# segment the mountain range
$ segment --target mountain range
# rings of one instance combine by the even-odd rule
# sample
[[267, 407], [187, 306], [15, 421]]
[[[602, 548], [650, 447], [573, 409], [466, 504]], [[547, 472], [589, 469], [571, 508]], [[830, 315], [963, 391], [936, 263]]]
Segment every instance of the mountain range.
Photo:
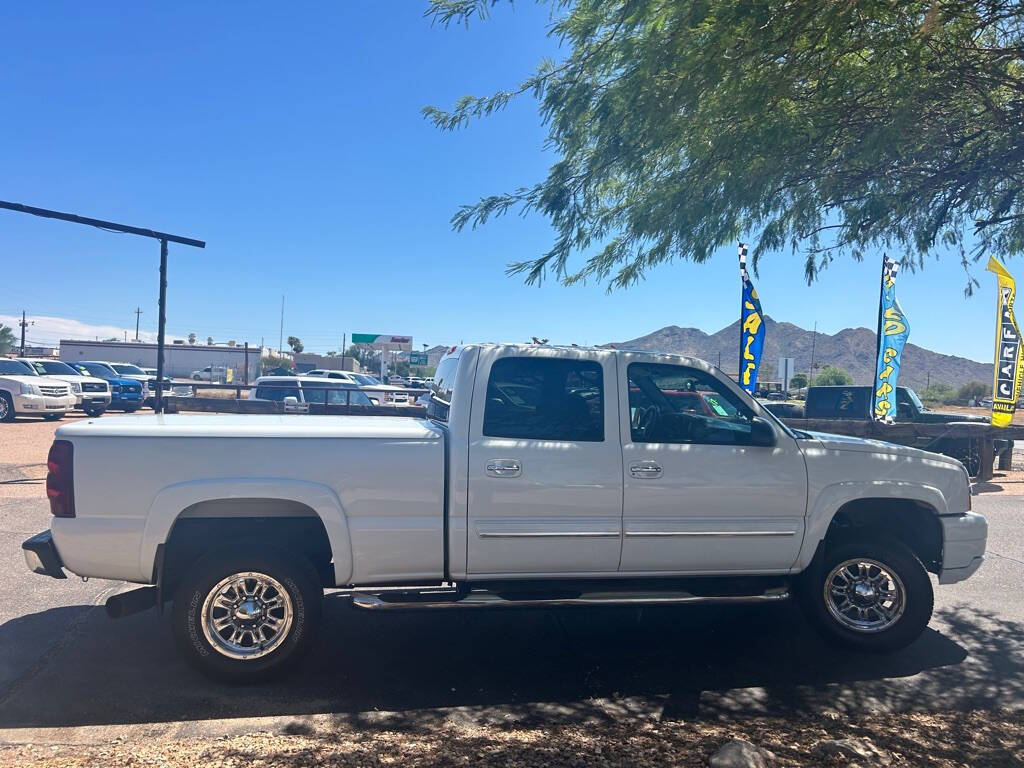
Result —
[[[856, 383], [871, 384], [875, 369], [876, 353], [876, 332], [865, 328], [848, 328], [832, 334], [810, 331], [787, 322], [779, 322], [765, 315], [766, 334], [759, 381], [776, 380], [777, 361], [782, 356], [794, 358], [796, 372], [810, 371], [812, 351], [816, 371], [826, 365], [836, 366], [850, 373]], [[621, 349], [636, 349], [694, 356], [720, 366], [726, 372], [735, 373], [738, 367], [740, 337], [739, 320], [710, 335], [700, 329], [668, 326], [636, 339], [606, 345]], [[973, 379], [991, 383], [993, 374], [992, 365], [956, 356], [942, 354], [908, 342], [903, 352], [899, 384], [921, 390], [931, 383], [943, 382], [957, 387]]]

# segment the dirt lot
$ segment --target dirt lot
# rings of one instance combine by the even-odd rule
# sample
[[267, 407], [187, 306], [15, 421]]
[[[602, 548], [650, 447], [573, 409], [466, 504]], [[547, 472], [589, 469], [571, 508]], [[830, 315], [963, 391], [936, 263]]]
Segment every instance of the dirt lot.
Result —
[[56, 746], [17, 746], [0, 749], [0, 764], [62, 768], [85, 766], [311, 766], [315, 765], [427, 767], [440, 766], [613, 766], [623, 768], [705, 766], [716, 749], [732, 738], [742, 738], [775, 754], [772, 766], [850, 766], [850, 760], [821, 757], [813, 749], [825, 739], [868, 738], [896, 766], [928, 766], [936, 768], [1008, 768], [1024, 765], [1024, 715], [982, 712], [927, 715], [871, 716], [848, 719], [837, 716], [797, 719], [760, 718], [740, 724], [676, 722], [604, 723], [581, 726], [491, 727], [444, 725], [436, 727], [405, 727], [364, 725], [323, 728], [300, 728], [294, 733], [259, 732], [217, 739], [193, 739], [186, 742], [115, 742], [100, 747]]

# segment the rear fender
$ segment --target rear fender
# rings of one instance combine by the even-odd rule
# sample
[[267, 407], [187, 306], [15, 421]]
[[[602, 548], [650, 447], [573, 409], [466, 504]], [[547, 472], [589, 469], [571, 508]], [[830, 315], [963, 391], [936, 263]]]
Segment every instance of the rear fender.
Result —
[[203, 502], [230, 499], [265, 499], [297, 502], [313, 509], [322, 522], [331, 546], [336, 584], [348, 583], [352, 574], [352, 553], [347, 519], [340, 501], [333, 489], [322, 484], [286, 479], [218, 478], [214, 479], [189, 481], [165, 487], [155, 497], [148, 512], [140, 552], [140, 573], [152, 573], [158, 546], [167, 542], [172, 528], [182, 511], [191, 506]]

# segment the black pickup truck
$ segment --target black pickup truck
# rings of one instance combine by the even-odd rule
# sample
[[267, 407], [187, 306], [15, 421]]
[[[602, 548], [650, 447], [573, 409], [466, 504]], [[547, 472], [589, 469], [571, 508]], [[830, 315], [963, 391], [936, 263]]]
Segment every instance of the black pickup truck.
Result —
[[[872, 390], [870, 386], [813, 386], [808, 389], [804, 409], [804, 419], [846, 419], [863, 420], [871, 418]], [[985, 423], [989, 421], [988, 416], [937, 411], [927, 408], [912, 389], [900, 386], [896, 390], [896, 422], [931, 423], [974, 422]], [[972, 477], [976, 475], [980, 467], [980, 458], [976, 441], [965, 438], [941, 438], [921, 437], [915, 447], [948, 455], [962, 461]], [[1001, 467], [1005, 467], [1013, 448], [1013, 440], [995, 440], [994, 445], [995, 453]]]

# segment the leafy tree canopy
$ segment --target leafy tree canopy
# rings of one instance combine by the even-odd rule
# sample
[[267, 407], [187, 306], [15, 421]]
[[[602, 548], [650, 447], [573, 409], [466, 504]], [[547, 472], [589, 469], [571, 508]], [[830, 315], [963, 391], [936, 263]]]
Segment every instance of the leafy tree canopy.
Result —
[[6, 354], [15, 345], [15, 337], [12, 328], [6, 325], [0, 324], [0, 355]]
[[289, 336], [287, 339], [287, 343], [292, 350], [296, 354], [301, 353], [304, 349], [304, 345], [298, 337], [293, 336]]
[[833, 366], [824, 366], [821, 371], [813, 380], [812, 385], [817, 386], [844, 385], [849, 385], [853, 384], [853, 378], [846, 370]]
[[802, 373], [797, 373], [790, 377], [790, 386], [794, 389], [801, 389], [807, 386], [808, 380], [807, 375]]
[[[1024, 7], [1018, 0], [860, 0], [856, 2], [779, 2], [775, 0], [553, 0], [551, 33], [568, 53], [561, 62], [546, 61], [515, 90], [461, 99], [450, 111], [428, 106], [423, 112], [439, 127], [451, 130], [502, 108], [520, 94], [535, 94], [558, 160], [543, 181], [463, 207], [452, 217], [455, 229], [479, 225], [510, 210], [537, 211], [551, 219], [557, 234], [550, 251], [508, 268], [535, 283], [549, 273], [567, 284], [588, 279], [608, 281], [610, 287], [629, 287], [656, 264], [681, 259], [704, 262], [721, 246], [750, 238], [755, 268], [760, 255], [789, 246], [804, 256], [807, 281], [841, 253], [859, 258], [868, 246], [898, 248], [913, 266], [938, 247], [958, 253], [966, 269], [987, 250], [1009, 255], [1024, 250]], [[442, 25], [485, 18], [499, 0], [433, 0], [427, 14]]]

